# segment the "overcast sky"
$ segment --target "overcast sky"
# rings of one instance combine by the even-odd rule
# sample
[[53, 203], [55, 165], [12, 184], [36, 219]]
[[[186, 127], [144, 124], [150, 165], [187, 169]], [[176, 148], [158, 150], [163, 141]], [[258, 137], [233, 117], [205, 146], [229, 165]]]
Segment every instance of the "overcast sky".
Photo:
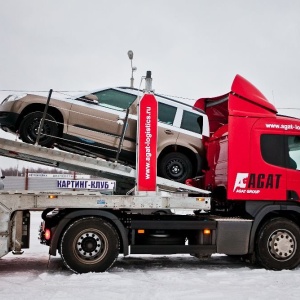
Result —
[[[138, 69], [134, 74], [136, 88], [148, 69], [152, 71], [154, 89], [160, 93], [191, 99], [195, 99], [206, 96], [216, 96], [228, 92], [235, 74], [240, 74], [258, 87], [267, 98], [278, 108], [294, 108], [280, 112], [300, 117], [299, 87], [300, 79], [300, 0], [218, 0], [214, 1], [194, 0], [85, 0], [1, 0], [0, 19], [0, 95], [2, 99], [11, 92], [5, 90], [47, 91], [51, 88], [55, 90], [73, 91], [94, 89], [111, 86], [129, 85], [131, 76], [130, 61], [127, 56], [127, 51], [131, 49], [134, 53], [133, 64]], [[0, 157], [0, 167], [17, 166], [15, 161]], [[0, 130], [0, 137], [9, 136]]]

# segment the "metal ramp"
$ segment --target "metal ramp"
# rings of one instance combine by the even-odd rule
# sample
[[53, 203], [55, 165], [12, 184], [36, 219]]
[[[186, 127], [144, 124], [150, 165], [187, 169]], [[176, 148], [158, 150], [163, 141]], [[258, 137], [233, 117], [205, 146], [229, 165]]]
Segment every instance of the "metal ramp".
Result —
[[[114, 180], [117, 182], [117, 188], [116, 193], [121, 195], [125, 194], [135, 186], [136, 174], [136, 170], [128, 166], [117, 163], [106, 161], [102, 159], [98, 159], [76, 154], [69, 153], [59, 150], [42, 147], [38, 145], [33, 145], [15, 141], [0, 138], [0, 155], [16, 159], [64, 169]], [[177, 192], [179, 191], [193, 193], [209, 194], [209, 191], [196, 188], [159, 177], [157, 177], [157, 185], [160, 190], [166, 190], [172, 192]]]

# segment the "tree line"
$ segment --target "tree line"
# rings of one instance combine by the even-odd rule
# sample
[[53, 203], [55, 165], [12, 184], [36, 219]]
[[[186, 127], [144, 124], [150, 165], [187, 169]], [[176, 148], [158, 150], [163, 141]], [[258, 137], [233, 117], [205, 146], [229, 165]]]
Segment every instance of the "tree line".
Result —
[[72, 174], [75, 172], [53, 168], [44, 168], [40, 167], [36, 168], [28, 168], [22, 167], [24, 168], [19, 169], [16, 167], [9, 167], [11, 168], [2, 169], [2, 172], [4, 176], [25, 176], [26, 170], [28, 170], [28, 173], [35, 173], [54, 174]]

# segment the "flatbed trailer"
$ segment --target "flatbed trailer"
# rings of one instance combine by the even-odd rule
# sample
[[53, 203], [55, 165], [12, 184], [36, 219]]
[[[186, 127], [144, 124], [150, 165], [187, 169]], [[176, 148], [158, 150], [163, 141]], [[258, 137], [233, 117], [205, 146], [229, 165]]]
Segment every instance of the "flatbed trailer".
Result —
[[[41, 234], [42, 242], [49, 245], [49, 254], [54, 255], [59, 251], [66, 265], [75, 272], [104, 271], [113, 263], [119, 253], [124, 255], [135, 254], [166, 254], [189, 253], [198, 257], [206, 256], [214, 253], [241, 254], [247, 253], [250, 230], [252, 223], [251, 219], [214, 216], [207, 213], [210, 209], [210, 198], [173, 195], [164, 191], [161, 195], [123, 196], [104, 195], [97, 192], [23, 192], [0, 192], [0, 258], [8, 253], [21, 254], [25, 248], [29, 248], [30, 228], [30, 211], [41, 211], [42, 218], [47, 220], [48, 229], [41, 227]], [[77, 239], [85, 240], [86, 246], [75, 255], [80, 260], [76, 263], [65, 254], [73, 251], [68, 247], [64, 250], [63, 243], [67, 243], [74, 224], [86, 224], [77, 233]], [[116, 256], [110, 258], [109, 262], [95, 264], [94, 260], [104, 251], [113, 252]], [[187, 215], [173, 212], [187, 209], [196, 210], [196, 214]], [[101, 240], [101, 249], [94, 245], [97, 239]], [[114, 244], [119, 250], [110, 248]], [[76, 247], [73, 240], [72, 246]], [[223, 234], [217, 234], [218, 230]], [[107, 237], [101, 235], [105, 233]]]

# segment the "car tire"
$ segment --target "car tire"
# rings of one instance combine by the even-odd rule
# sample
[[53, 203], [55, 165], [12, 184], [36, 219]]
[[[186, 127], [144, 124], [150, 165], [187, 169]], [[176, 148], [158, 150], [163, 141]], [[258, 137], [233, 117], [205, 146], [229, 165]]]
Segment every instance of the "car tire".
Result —
[[[39, 125], [43, 114], [42, 112], [32, 112], [26, 115], [25, 115], [23, 119], [20, 124], [19, 131], [20, 137], [23, 142], [27, 143], [32, 144], [36, 143], [38, 132]], [[49, 114], [46, 114], [44, 124], [41, 133], [39, 141], [39, 145], [47, 147], [52, 147], [55, 141], [59, 131], [57, 122], [54, 117]]]
[[184, 154], [179, 152], [172, 152], [165, 155], [159, 160], [158, 167], [158, 175], [167, 179], [168, 179], [183, 183], [189, 178], [193, 178], [193, 168], [192, 163], [188, 157]]

